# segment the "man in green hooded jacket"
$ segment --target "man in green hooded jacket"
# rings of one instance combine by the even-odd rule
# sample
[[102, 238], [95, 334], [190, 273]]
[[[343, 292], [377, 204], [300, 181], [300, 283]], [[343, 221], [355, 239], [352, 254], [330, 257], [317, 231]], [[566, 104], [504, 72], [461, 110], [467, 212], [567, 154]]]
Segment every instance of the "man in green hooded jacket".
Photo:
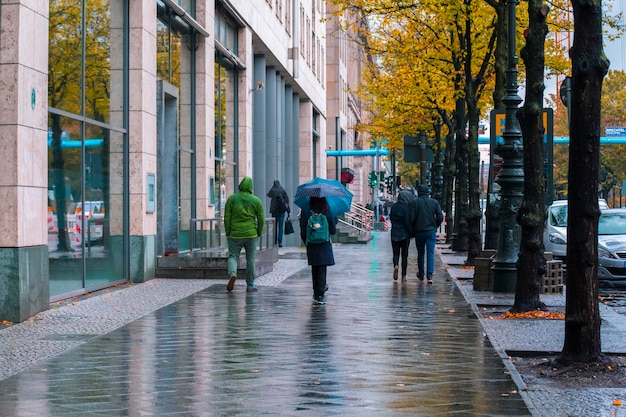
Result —
[[265, 218], [263, 205], [260, 199], [252, 193], [253, 187], [251, 178], [245, 176], [239, 184], [239, 192], [230, 196], [227, 201], [224, 208], [224, 218], [225, 232], [228, 242], [229, 255], [228, 260], [228, 268], [229, 280], [227, 286], [229, 292], [233, 290], [237, 275], [238, 261], [242, 248], [245, 248], [246, 256], [246, 279], [248, 292], [258, 290], [254, 283], [255, 277], [255, 256], [257, 241], [257, 237], [262, 235]]

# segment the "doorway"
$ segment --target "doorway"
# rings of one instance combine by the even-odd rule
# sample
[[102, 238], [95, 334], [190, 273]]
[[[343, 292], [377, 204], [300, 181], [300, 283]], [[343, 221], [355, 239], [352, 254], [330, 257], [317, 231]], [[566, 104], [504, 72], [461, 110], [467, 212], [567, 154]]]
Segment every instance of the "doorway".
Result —
[[178, 122], [178, 88], [163, 80], [157, 80], [157, 176], [156, 193], [157, 233], [157, 255], [169, 255], [179, 253], [179, 218], [180, 214], [179, 193], [179, 145]]

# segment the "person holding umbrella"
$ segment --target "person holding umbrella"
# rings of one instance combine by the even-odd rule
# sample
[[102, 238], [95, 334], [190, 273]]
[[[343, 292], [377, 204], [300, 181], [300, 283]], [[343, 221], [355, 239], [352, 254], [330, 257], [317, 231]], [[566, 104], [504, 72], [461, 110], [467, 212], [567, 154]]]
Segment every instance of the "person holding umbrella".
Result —
[[336, 224], [337, 220], [333, 216], [329, 208], [326, 197], [309, 197], [308, 208], [302, 210], [300, 218], [300, 227], [301, 239], [305, 243], [307, 250], [307, 257], [308, 263], [311, 267], [312, 275], [313, 297], [315, 303], [322, 305], [326, 303], [325, 298], [325, 293], [328, 289], [327, 282], [327, 266], [335, 264], [331, 241], [329, 239], [320, 243], [312, 242], [310, 231], [307, 233], [308, 229], [316, 225], [311, 222], [312, 216], [321, 215], [325, 220], [325, 226], [323, 221], [317, 222], [318, 228], [322, 229], [327, 228], [328, 235], [334, 235], [336, 232]]
[[[328, 288], [326, 284], [326, 276], [327, 266], [335, 264], [330, 237], [321, 242], [314, 236], [320, 234], [329, 236], [336, 233], [337, 217], [350, 209], [353, 195], [345, 186], [338, 181], [316, 177], [309, 182], [299, 185], [294, 196], [294, 203], [302, 209], [300, 217], [300, 228], [302, 241], [307, 245], [307, 259], [312, 268], [312, 276], [314, 296], [314, 301], [319, 304], [326, 304], [324, 295]], [[309, 222], [310, 218], [317, 214], [322, 214], [325, 219], [315, 216], [316, 222]], [[309, 225], [315, 226], [315, 234]]]

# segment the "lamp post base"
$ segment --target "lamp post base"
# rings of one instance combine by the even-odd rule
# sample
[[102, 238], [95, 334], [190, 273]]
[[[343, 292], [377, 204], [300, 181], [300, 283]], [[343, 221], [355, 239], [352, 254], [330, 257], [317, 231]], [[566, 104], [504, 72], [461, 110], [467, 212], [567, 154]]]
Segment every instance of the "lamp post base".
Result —
[[514, 264], [493, 262], [493, 291], [501, 293], [514, 293], [516, 288], [517, 274], [517, 270]]

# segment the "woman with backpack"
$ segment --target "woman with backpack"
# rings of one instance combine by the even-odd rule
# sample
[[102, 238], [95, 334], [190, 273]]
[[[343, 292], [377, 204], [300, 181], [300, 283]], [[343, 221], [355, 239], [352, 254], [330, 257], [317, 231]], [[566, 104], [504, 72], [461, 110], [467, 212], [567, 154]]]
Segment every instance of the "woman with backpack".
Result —
[[336, 220], [333, 216], [327, 204], [326, 198], [310, 197], [309, 206], [309, 210], [303, 210], [299, 219], [301, 239], [306, 244], [308, 264], [311, 265], [313, 290], [313, 299], [316, 304], [325, 304], [325, 293], [328, 289], [326, 282], [327, 270], [327, 266], [335, 264], [330, 235], [336, 234]]

